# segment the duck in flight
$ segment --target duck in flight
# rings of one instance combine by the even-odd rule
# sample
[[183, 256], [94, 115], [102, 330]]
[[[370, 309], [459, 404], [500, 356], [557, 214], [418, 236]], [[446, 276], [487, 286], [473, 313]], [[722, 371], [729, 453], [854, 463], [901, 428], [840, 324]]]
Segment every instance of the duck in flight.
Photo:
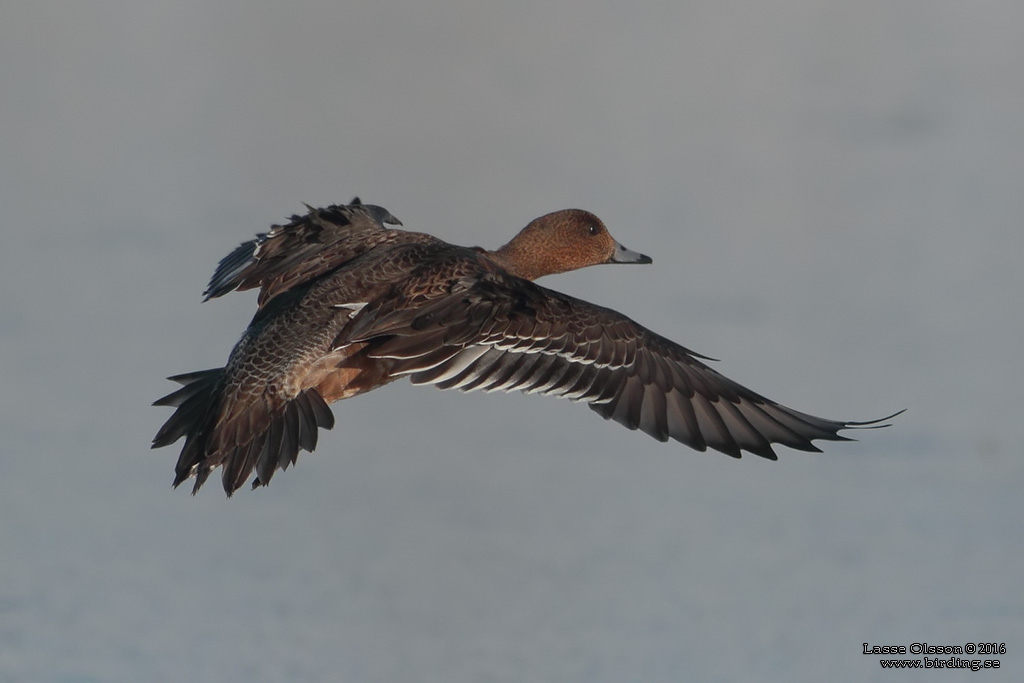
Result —
[[312, 209], [238, 247], [220, 262], [205, 293], [206, 300], [237, 290], [259, 288], [257, 312], [224, 367], [172, 376], [182, 387], [153, 404], [177, 408], [153, 439], [154, 449], [186, 438], [176, 466], [174, 487], [194, 476], [194, 495], [215, 468], [222, 467], [222, 486], [230, 497], [255, 472], [252, 488], [268, 484], [276, 470], [295, 463], [300, 450], [313, 451], [320, 428], [331, 429], [335, 419], [328, 405], [403, 378], [444, 389], [517, 391], [561, 397], [586, 404], [601, 416], [664, 441], [673, 439], [702, 452], [710, 448], [738, 458], [744, 450], [768, 459], [777, 459], [772, 443], [817, 453], [813, 440], [849, 440], [840, 430], [880, 426], [893, 416], [865, 422], [832, 421], [790, 409], [736, 383], [705, 364], [709, 359], [653, 332], [617, 312], [534, 284], [542, 276], [605, 263], [652, 263], [650, 258], [619, 245], [595, 214], [576, 209], [557, 211], [533, 220], [509, 242], [495, 251], [453, 245], [427, 234], [397, 229], [401, 222], [382, 207], [363, 204], [356, 198], [351, 204]]

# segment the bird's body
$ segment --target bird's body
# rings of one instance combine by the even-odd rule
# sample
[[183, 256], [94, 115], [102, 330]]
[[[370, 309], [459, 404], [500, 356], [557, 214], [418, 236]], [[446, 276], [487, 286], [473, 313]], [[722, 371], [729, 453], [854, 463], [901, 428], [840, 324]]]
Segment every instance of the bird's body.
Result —
[[560, 211], [536, 219], [500, 250], [459, 247], [429, 235], [387, 227], [400, 224], [386, 209], [354, 203], [313, 210], [239, 247], [221, 262], [207, 289], [207, 299], [238, 289], [260, 288], [258, 311], [224, 367], [175, 377], [184, 387], [156, 402], [178, 408], [154, 438], [154, 448], [187, 437], [176, 468], [175, 486], [195, 475], [195, 492], [215, 467], [223, 466], [223, 486], [230, 496], [256, 470], [255, 486], [268, 483], [275, 470], [294, 463], [299, 451], [316, 447], [318, 429], [334, 426], [329, 403], [369, 391], [404, 376], [416, 383], [463, 390], [516, 390], [560, 396], [587, 403], [601, 415], [665, 441], [671, 437], [701, 451], [709, 447], [738, 457], [743, 449], [774, 460], [773, 442], [816, 452], [812, 439], [844, 440], [838, 430], [878, 424], [826, 420], [783, 407], [731, 381], [704, 364], [696, 354], [612, 311], [533, 284], [536, 277], [599, 263], [650, 263], [650, 259], [618, 245], [594, 214], [577, 210]]

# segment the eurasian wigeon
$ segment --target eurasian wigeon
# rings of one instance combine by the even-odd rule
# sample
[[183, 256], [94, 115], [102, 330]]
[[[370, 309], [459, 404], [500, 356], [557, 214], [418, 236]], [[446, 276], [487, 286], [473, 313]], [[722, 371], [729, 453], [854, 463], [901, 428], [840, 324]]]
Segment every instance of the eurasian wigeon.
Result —
[[602, 416], [666, 442], [670, 437], [702, 452], [709, 447], [738, 458], [743, 450], [774, 460], [773, 442], [804, 451], [820, 451], [811, 440], [848, 440], [839, 430], [880, 426], [884, 419], [863, 422], [833, 421], [798, 412], [759, 395], [716, 372], [700, 360], [709, 360], [647, 329], [619, 313], [534, 284], [538, 277], [604, 263], [651, 263], [651, 258], [619, 245], [596, 215], [579, 209], [561, 210], [535, 219], [498, 251], [456, 246], [426, 234], [386, 227], [402, 224], [383, 207], [361, 204], [357, 198], [351, 204], [314, 209], [245, 243], [220, 262], [205, 293], [207, 299], [233, 291], [260, 287], [257, 312], [224, 367], [173, 376], [183, 387], [154, 403], [177, 408], [153, 439], [154, 449], [186, 437], [176, 468], [175, 486], [194, 476], [196, 493], [214, 468], [222, 466], [223, 487], [230, 496], [255, 471], [253, 487], [268, 484], [274, 472], [296, 462], [299, 450], [314, 450], [319, 428], [331, 429], [335, 419], [327, 404], [369, 391], [402, 377], [443, 389], [517, 391], [558, 396], [584, 402]]

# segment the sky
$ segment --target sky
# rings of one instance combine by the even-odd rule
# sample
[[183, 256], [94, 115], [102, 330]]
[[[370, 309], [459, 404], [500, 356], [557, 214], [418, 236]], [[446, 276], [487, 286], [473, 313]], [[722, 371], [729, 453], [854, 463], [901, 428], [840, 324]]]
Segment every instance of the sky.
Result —
[[[922, 0], [584, 3], [99, 1], [8, 3], [0, 27], [0, 195], [5, 247], [0, 253], [0, 432], [0, 681], [55, 683], [154, 681], [448, 681], [911, 680], [862, 653], [862, 644], [1006, 642], [999, 671], [945, 673], [943, 680], [1019, 680], [1024, 664], [1021, 420], [1024, 216], [1024, 49], [1019, 2]], [[222, 365], [256, 307], [252, 292], [199, 303], [216, 262], [242, 241], [310, 205], [342, 204], [355, 196], [385, 206], [407, 226], [458, 244], [497, 247], [535, 216], [569, 206], [593, 210], [621, 243], [655, 258], [652, 266], [596, 268], [549, 278], [543, 284], [612, 308], [718, 362], [721, 372], [791, 407], [835, 419], [864, 420], [907, 409], [892, 425], [813, 455], [780, 449], [779, 462], [698, 453], [623, 429], [570, 402], [516, 395], [463, 395], [400, 383], [333, 406], [338, 425], [271, 486], [227, 500], [215, 485], [195, 496], [171, 488], [176, 449], [148, 449], [168, 410], [149, 405], [173, 388], [165, 376]]]

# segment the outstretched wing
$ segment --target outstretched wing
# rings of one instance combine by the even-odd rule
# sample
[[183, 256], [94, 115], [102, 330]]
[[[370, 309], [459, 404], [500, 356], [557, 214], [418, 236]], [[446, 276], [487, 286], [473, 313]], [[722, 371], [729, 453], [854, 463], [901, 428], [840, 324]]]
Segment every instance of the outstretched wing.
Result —
[[431, 302], [405, 302], [400, 295], [369, 305], [353, 319], [342, 341], [369, 342], [368, 355], [391, 360], [393, 375], [407, 374], [414, 384], [432, 384], [442, 389], [517, 391], [557, 396], [587, 403], [594, 411], [631, 429], [638, 429], [664, 442], [672, 438], [700, 451], [711, 448], [739, 458], [743, 449], [769, 459], [777, 459], [772, 443], [807, 451], [819, 451], [812, 440], [849, 440], [838, 432], [849, 428], [882, 426], [883, 419], [865, 422], [833, 421], [787, 408], [723, 376], [699, 359], [709, 360], [645, 328], [621, 314], [497, 272], [453, 283], [452, 292]]
[[309, 281], [343, 264], [388, 239], [391, 232], [384, 224], [401, 225], [400, 221], [382, 207], [364, 204], [357, 197], [348, 205], [336, 205], [318, 209], [310, 206], [307, 215], [293, 216], [287, 225], [274, 225], [270, 231], [242, 244], [220, 262], [205, 292], [205, 300], [223, 295], [233, 290], [243, 290], [260, 287], [259, 303], [260, 307], [276, 295]]

